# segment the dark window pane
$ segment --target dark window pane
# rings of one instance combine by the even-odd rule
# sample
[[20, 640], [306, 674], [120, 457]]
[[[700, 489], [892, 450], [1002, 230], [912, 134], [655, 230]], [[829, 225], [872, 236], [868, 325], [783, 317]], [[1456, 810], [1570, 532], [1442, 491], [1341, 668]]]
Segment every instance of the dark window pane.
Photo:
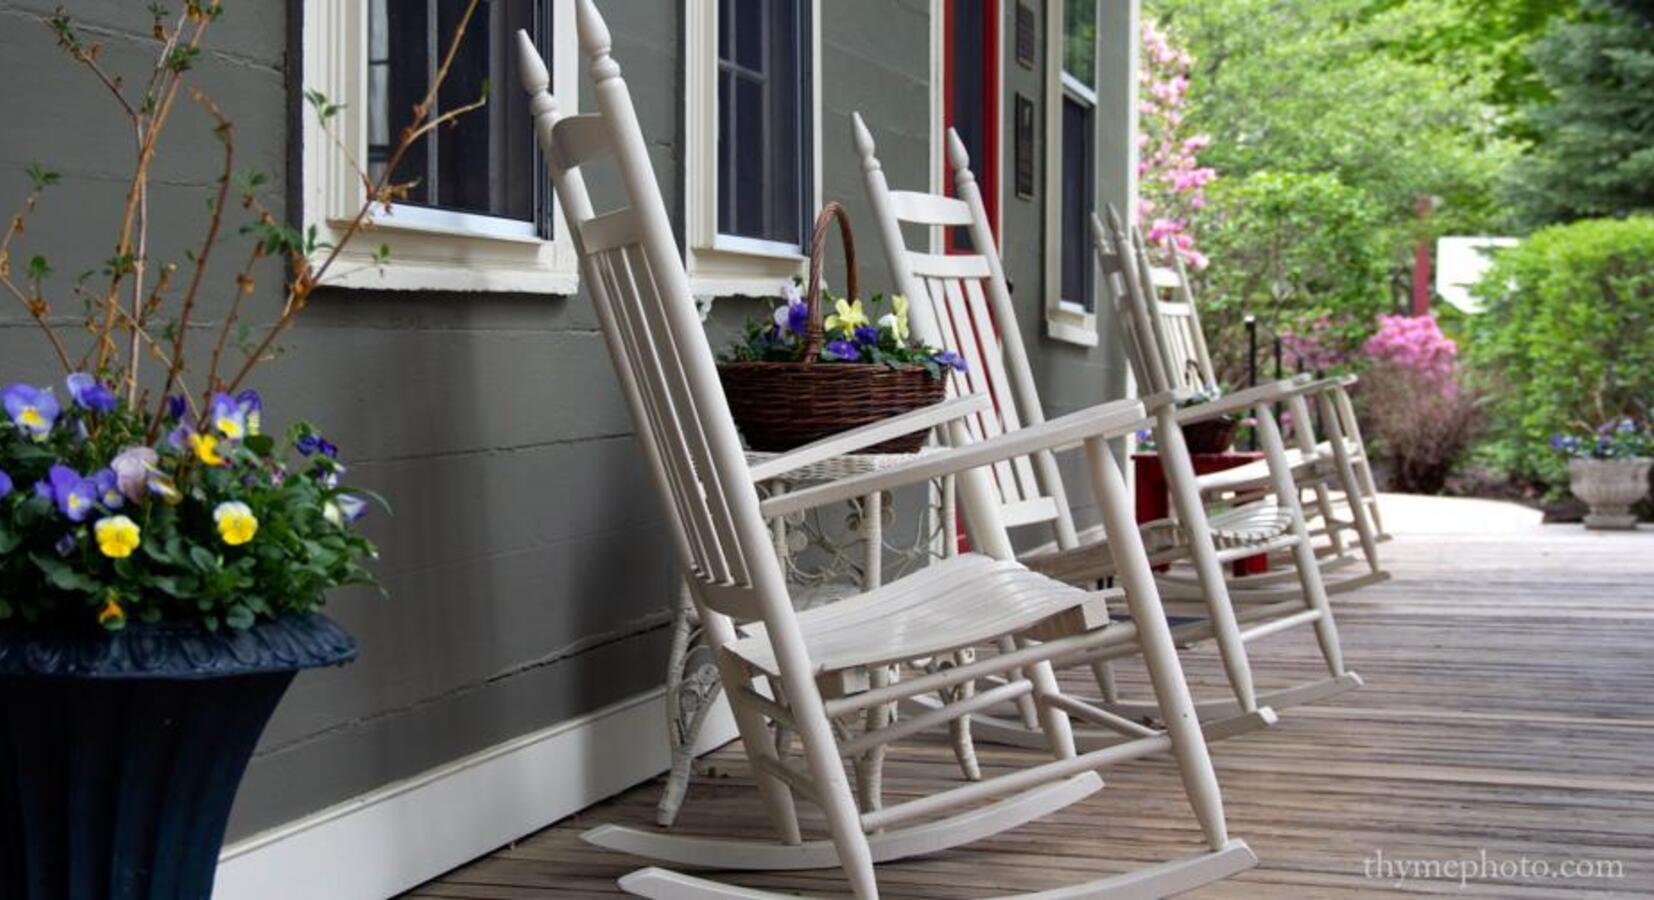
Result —
[[809, 73], [806, 0], [720, 0], [719, 115], [719, 190], [718, 227], [719, 233], [796, 244], [802, 243], [805, 187], [810, 181], [805, 149], [810, 146], [808, 108]]
[[1078, 304], [1088, 311], [1094, 310], [1092, 254], [1089, 241], [1091, 216], [1095, 198], [1093, 108], [1066, 95], [1063, 100], [1061, 179], [1062, 216], [1061, 221], [1061, 299]]
[[1097, 38], [1096, 25], [1096, 0], [1066, 0], [1064, 7], [1064, 70], [1089, 88], [1095, 88], [1095, 58]]
[[[455, 125], [439, 128], [408, 149], [394, 179], [412, 185], [403, 203], [529, 221], [537, 219], [539, 174], [528, 107], [514, 91], [515, 73], [511, 56], [515, 30], [525, 28], [544, 37], [541, 10], [535, 0], [491, 0], [478, 6], [429, 116], [433, 118], [476, 102], [487, 92], [487, 105], [463, 114]], [[369, 173], [381, 174], [391, 152], [412, 119], [414, 107], [424, 100], [468, 0], [369, 0]]]
[[[987, 129], [995, 125], [991, 118], [989, 79], [997, 76], [990, 66], [990, 48], [986, 45], [984, 0], [954, 0], [951, 12], [952, 50], [949, 88], [950, 98], [949, 120], [965, 146], [980, 185], [986, 191], [989, 187], [983, 167], [988, 161], [986, 151]], [[949, 247], [955, 251], [970, 252], [974, 247], [968, 227], [948, 228]], [[947, 194], [954, 194], [952, 163], [945, 164]]]

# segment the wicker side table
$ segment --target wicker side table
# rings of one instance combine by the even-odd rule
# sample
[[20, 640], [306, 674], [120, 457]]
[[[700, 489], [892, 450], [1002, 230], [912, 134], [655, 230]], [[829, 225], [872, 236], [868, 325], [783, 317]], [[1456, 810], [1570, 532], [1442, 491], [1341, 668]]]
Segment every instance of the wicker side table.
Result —
[[[794, 604], [801, 609], [838, 599], [834, 583], [867, 591], [883, 583], [885, 551], [890, 550], [903, 560], [904, 571], [934, 556], [951, 554], [957, 546], [954, 482], [951, 476], [934, 485], [924, 527], [911, 547], [887, 547], [884, 531], [885, 498], [878, 494], [866, 496], [853, 506], [849, 519], [861, 552], [855, 555], [803, 516], [778, 518], [771, 523], [776, 549], [793, 585]], [[686, 588], [680, 591], [667, 670], [666, 700], [668, 737], [672, 756], [670, 775], [657, 808], [657, 823], [667, 827], [674, 822], [691, 779], [697, 739], [722, 690], [712, 651], [703, 641], [697, 614]], [[912, 460], [916, 454], [849, 454], [810, 465], [759, 486], [773, 495], [800, 486], [876, 471]], [[812, 545], [826, 552], [828, 562], [820, 568], [805, 570], [799, 562], [801, 552]], [[779, 454], [749, 451], [748, 464], [764, 462]], [[862, 788], [877, 794], [877, 765], [870, 768], [875, 783]], [[858, 568], [853, 560], [858, 554], [862, 561]]]

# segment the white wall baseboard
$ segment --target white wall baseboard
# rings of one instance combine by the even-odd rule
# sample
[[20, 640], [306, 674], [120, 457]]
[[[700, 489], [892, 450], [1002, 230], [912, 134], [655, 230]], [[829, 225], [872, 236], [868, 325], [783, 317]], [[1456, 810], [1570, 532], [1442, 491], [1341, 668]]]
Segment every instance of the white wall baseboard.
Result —
[[[528, 734], [235, 843], [222, 853], [213, 900], [291, 900], [296, 897], [336, 900], [384, 900], [665, 771], [671, 765], [665, 736], [665, 689], [657, 689], [537, 732]], [[736, 729], [726, 703], [722, 699], [703, 729], [698, 750], [704, 752], [736, 738]]]

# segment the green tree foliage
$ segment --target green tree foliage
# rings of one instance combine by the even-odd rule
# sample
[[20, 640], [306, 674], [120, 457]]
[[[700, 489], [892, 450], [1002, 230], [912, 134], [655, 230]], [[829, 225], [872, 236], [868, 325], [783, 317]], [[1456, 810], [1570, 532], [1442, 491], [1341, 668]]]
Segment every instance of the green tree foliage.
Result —
[[[1477, 228], [1496, 215], [1492, 193], [1496, 175], [1515, 154], [1515, 144], [1500, 134], [1498, 111], [1486, 101], [1499, 77], [1497, 65], [1456, 65], [1461, 53], [1431, 52], [1431, 35], [1444, 31], [1436, 0], [1154, 0], [1145, 11], [1165, 22], [1195, 56], [1189, 117], [1192, 128], [1215, 139], [1201, 159], [1225, 176], [1244, 176], [1262, 170], [1333, 174], [1345, 185], [1368, 194], [1392, 223], [1407, 222], [1420, 195], [1444, 198], [1436, 223], [1440, 228]], [[1405, 234], [1392, 234], [1397, 266], [1404, 262]], [[1479, 15], [1481, 3], [1448, 3], [1466, 16]]]
[[1591, 428], [1618, 415], [1646, 419], [1654, 396], [1654, 217], [1642, 216], [1619, 220], [1590, 220], [1542, 229], [1502, 255], [1476, 290], [1487, 302], [1486, 311], [1465, 323], [1469, 333], [1468, 360], [1492, 400], [1492, 461], [1519, 477], [1565, 484], [1564, 462], [1548, 447], [1549, 436], [1563, 430]]
[[1204, 274], [1202, 317], [1221, 376], [1231, 384], [1243, 383], [1247, 347], [1242, 323], [1246, 314], [1256, 315], [1266, 334], [1319, 332], [1314, 336], [1328, 348], [1348, 355], [1370, 331], [1377, 314], [1391, 308], [1385, 282], [1387, 230], [1378, 207], [1367, 194], [1342, 183], [1336, 175], [1262, 171], [1240, 178], [1221, 178], [1210, 187], [1210, 210], [1203, 232], [1204, 247], [1215, 262]]
[[1512, 199], [1533, 222], [1560, 221], [1593, 216], [1617, 216], [1654, 210], [1654, 3], [1642, 0], [1611, 3], [1606, 0], [1586, 0], [1582, 17], [1576, 21], [1559, 21], [1532, 47], [1532, 59], [1551, 96], [1525, 107], [1525, 120], [1536, 144], [1514, 173]]

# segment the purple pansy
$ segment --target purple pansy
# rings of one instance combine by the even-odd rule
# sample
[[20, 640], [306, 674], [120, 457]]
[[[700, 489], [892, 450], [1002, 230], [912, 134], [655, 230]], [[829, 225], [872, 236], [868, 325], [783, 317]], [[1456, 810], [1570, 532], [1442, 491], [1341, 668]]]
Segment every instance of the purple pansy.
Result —
[[168, 418], [175, 420], [183, 419], [187, 411], [187, 399], [182, 395], [169, 395], [166, 400], [167, 412]]
[[3, 402], [6, 412], [17, 426], [36, 440], [44, 440], [51, 430], [61, 410], [51, 388], [37, 388], [24, 384], [13, 384], [3, 390]]
[[168, 445], [174, 449], [181, 451], [188, 451], [190, 437], [195, 431], [187, 425], [181, 424], [170, 431], [166, 438]]
[[828, 355], [831, 360], [853, 361], [859, 358], [860, 354], [859, 348], [852, 342], [842, 339], [829, 342], [824, 349], [824, 353]]
[[358, 496], [349, 494], [341, 494], [335, 500], [345, 523], [354, 523], [361, 519], [366, 514], [368, 506], [366, 500]]
[[318, 453], [331, 459], [337, 457], [338, 449], [335, 445], [321, 436], [311, 433], [307, 433], [299, 437], [296, 443], [296, 447], [301, 454], [308, 457]]
[[218, 393], [213, 396], [207, 417], [207, 430], [228, 441], [238, 441], [248, 435], [248, 422], [246, 412], [237, 399], [223, 393]]
[[878, 344], [880, 332], [878, 328], [870, 326], [857, 326], [854, 331], [854, 338], [856, 343], [865, 346], [873, 346]]
[[81, 475], [65, 465], [53, 464], [48, 473], [52, 496], [60, 512], [74, 522], [82, 522], [96, 507], [98, 499], [98, 489], [94, 481]]
[[66, 387], [73, 402], [82, 408], [101, 414], [112, 412], [117, 406], [117, 399], [113, 392], [93, 376], [83, 372], [75, 372], [66, 377]]
[[965, 360], [957, 352], [950, 350], [943, 350], [935, 355], [935, 361], [940, 365], [952, 368], [962, 373], [967, 371], [967, 366]]
[[4, 470], [0, 470], [0, 499], [3, 499], [13, 491], [14, 485], [13, 480]]
[[258, 435], [261, 429], [262, 401], [258, 391], [248, 388], [236, 395], [236, 404], [242, 415], [248, 433], [252, 435]]
[[91, 479], [96, 489], [98, 501], [107, 509], [112, 510], [122, 507], [125, 502], [125, 497], [120, 489], [116, 472], [112, 469], [103, 469], [93, 475]]

